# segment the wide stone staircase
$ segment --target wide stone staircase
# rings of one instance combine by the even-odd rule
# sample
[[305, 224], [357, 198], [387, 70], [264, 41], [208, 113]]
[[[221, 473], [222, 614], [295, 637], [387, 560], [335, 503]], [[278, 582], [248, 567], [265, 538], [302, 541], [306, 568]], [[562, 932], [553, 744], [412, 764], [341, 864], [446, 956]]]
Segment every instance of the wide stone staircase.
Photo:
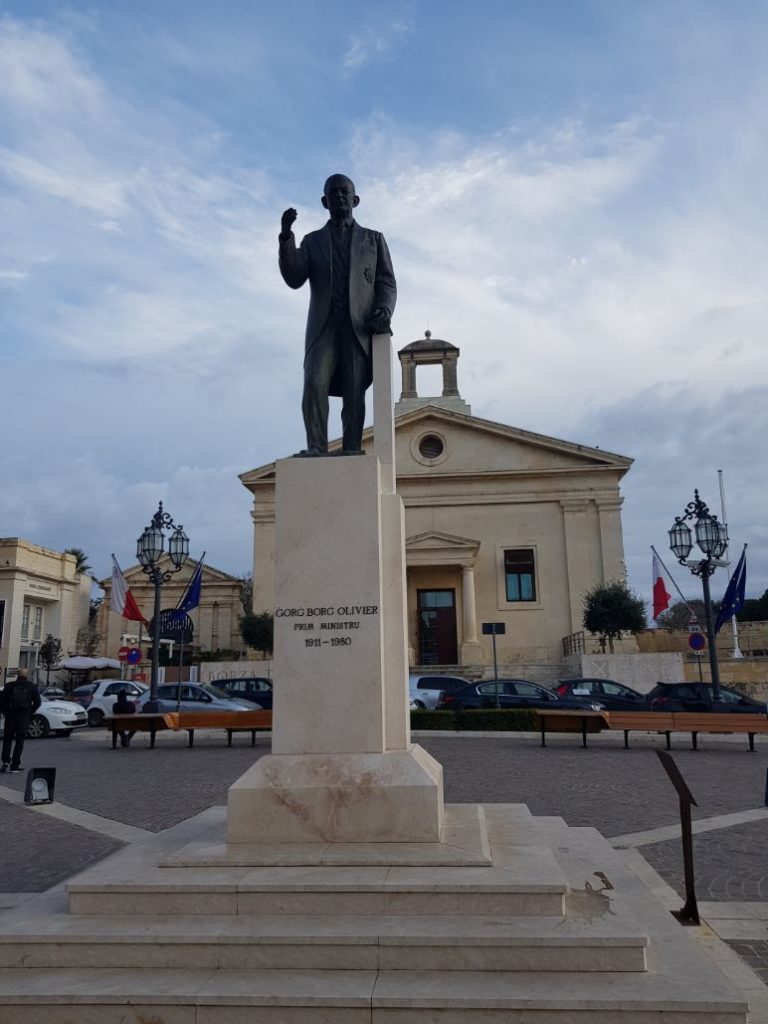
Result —
[[215, 808], [149, 840], [132, 845], [62, 887], [0, 917], [0, 1024], [412, 1024], [601, 1024], [745, 1024], [747, 1008], [705, 953], [659, 904], [623, 858], [592, 829], [568, 828], [560, 818], [535, 818], [520, 805], [449, 805], [441, 844], [332, 844], [227, 846], [223, 843], [225, 808]]

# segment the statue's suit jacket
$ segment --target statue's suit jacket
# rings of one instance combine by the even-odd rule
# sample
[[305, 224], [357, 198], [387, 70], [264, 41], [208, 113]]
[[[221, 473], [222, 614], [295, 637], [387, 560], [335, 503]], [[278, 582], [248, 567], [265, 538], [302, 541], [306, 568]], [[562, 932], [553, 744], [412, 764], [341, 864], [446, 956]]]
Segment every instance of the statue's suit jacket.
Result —
[[[349, 266], [349, 309], [350, 319], [357, 341], [368, 358], [369, 371], [366, 387], [371, 383], [371, 333], [365, 324], [376, 308], [384, 306], [393, 314], [397, 295], [395, 278], [386, 241], [380, 232], [361, 227], [353, 219]], [[297, 249], [293, 233], [279, 243], [279, 268], [285, 282], [292, 288], [298, 289], [309, 279], [310, 285], [310, 299], [305, 342], [305, 358], [322, 334], [332, 311], [332, 281], [333, 269], [330, 221], [322, 229], [307, 234]], [[341, 396], [340, 382], [335, 374], [329, 390], [330, 395]]]

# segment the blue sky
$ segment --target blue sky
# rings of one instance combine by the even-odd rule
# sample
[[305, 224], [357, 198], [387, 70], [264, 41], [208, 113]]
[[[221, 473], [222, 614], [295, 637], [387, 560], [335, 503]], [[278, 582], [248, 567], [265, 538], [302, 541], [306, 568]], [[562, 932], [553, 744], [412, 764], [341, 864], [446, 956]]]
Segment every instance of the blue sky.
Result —
[[460, 385], [477, 415], [634, 456], [636, 463], [625, 481], [625, 545], [631, 583], [648, 593], [651, 542], [666, 553], [666, 529], [697, 488], [718, 508], [717, 468], [725, 471], [733, 543], [750, 542], [749, 593], [768, 587], [764, 438], [768, 424], [767, 257], [768, 80], [765, 68], [768, 8], [762, 1], [538, 2], [256, 3], [249, 2], [5, 3], [0, 2], [0, 359], [6, 442], [0, 455], [0, 532], [54, 547], [83, 546], [98, 574], [107, 575], [109, 551], [130, 564], [136, 538], [161, 499], [213, 565], [234, 573], [250, 569], [249, 497], [236, 474], [301, 447], [300, 370], [306, 295], [286, 290], [276, 271], [276, 237], [281, 209], [297, 206], [300, 234], [323, 223], [318, 200], [325, 175], [338, 169], [354, 176], [362, 199], [358, 220], [386, 232], [399, 280], [396, 345], [421, 337], [426, 327], [461, 347]]

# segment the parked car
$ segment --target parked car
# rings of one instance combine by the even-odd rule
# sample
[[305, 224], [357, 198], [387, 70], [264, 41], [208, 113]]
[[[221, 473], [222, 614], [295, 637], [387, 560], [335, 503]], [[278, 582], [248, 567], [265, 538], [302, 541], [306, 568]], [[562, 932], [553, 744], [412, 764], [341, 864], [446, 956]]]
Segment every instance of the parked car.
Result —
[[71, 701], [61, 700], [51, 700], [43, 698], [39, 707], [31, 719], [26, 736], [33, 739], [44, 738], [53, 733], [59, 736], [69, 736], [73, 730], [86, 727], [87, 723], [87, 715], [85, 710], [77, 704]]
[[[171, 683], [158, 686], [158, 699], [160, 712], [180, 711], [206, 711], [261, 710], [259, 703], [230, 696], [221, 690], [209, 684]], [[141, 712], [149, 699], [151, 693], [147, 689], [136, 702], [137, 711]]]
[[409, 679], [409, 696], [419, 709], [435, 709], [439, 698], [442, 693], [451, 693], [470, 685], [470, 681], [462, 677], [446, 675], [426, 675], [410, 674]]
[[588, 704], [594, 701], [601, 703], [607, 710], [648, 710], [647, 695], [612, 680], [594, 678], [562, 679], [554, 689], [558, 697], [578, 701], [583, 704]]
[[40, 690], [40, 696], [49, 700], [60, 699], [66, 699], [68, 696], [65, 690], [59, 687], [53, 686], [49, 686]]
[[604, 710], [604, 705], [594, 700], [586, 704], [579, 701], [559, 698], [555, 693], [540, 685], [526, 680], [514, 679], [499, 679], [498, 684], [493, 680], [470, 684], [462, 689], [442, 694], [437, 704], [438, 709], [453, 710], [497, 707], [497, 689], [498, 691], [498, 705], [502, 708], [559, 708], [565, 710], [585, 709], [594, 710]]
[[265, 677], [239, 677], [228, 679], [222, 679], [214, 681], [213, 686], [229, 696], [254, 702], [264, 709], [273, 709], [273, 681]]
[[714, 703], [711, 684], [702, 682], [667, 683], [659, 682], [647, 695], [650, 709], [656, 711], [682, 712], [753, 713], [768, 713], [766, 703], [752, 699], [730, 688], [721, 686], [721, 701]]
[[92, 681], [77, 688], [71, 693], [71, 698], [87, 710], [88, 726], [102, 726], [106, 715], [111, 715], [117, 695], [120, 691], [125, 691], [128, 697], [136, 703], [143, 693], [148, 692], [148, 688], [145, 684], [127, 680], [104, 679]]

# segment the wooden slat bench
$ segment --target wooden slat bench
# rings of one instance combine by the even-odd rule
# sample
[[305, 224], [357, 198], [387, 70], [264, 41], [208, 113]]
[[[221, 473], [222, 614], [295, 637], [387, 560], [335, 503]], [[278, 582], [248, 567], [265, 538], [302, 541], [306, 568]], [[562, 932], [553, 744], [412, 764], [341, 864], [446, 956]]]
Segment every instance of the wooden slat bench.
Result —
[[587, 748], [587, 732], [593, 733], [601, 731], [605, 723], [605, 712], [589, 710], [544, 709], [533, 709], [539, 718], [541, 737], [541, 746], [546, 747], [546, 730], [558, 732], [582, 732], [582, 747]]
[[768, 715], [747, 713], [673, 713], [675, 731], [691, 732], [692, 750], [698, 750], [698, 736], [699, 732], [714, 733], [734, 733], [747, 734], [750, 751], [754, 751], [754, 738], [756, 734], [768, 734]]
[[118, 735], [123, 732], [129, 732], [132, 738], [137, 731], [148, 731], [150, 735], [150, 747], [154, 749], [156, 733], [167, 729], [179, 730], [178, 713], [171, 712], [169, 713], [147, 714], [129, 714], [106, 716], [105, 723], [112, 736], [112, 749], [116, 748]]
[[233, 734], [237, 731], [251, 731], [251, 747], [255, 746], [256, 731], [270, 730], [272, 726], [272, 711], [263, 709], [251, 711], [179, 711], [178, 716], [179, 721], [178, 728], [188, 730], [189, 747], [193, 747], [195, 730], [201, 728], [222, 728], [226, 730], [228, 739], [227, 745], [231, 747]]
[[223, 729], [227, 732], [228, 746], [232, 746], [233, 732], [246, 731], [251, 732], [251, 746], [255, 746], [256, 732], [272, 728], [272, 711], [261, 709], [252, 711], [184, 711], [153, 714], [135, 714], [106, 716], [105, 723], [112, 736], [112, 749], [116, 748], [118, 735], [122, 732], [134, 733], [140, 731], [148, 731], [150, 735], [150, 747], [154, 749], [156, 732], [168, 729], [176, 731], [184, 730], [188, 731], [188, 744], [191, 748], [194, 743], [194, 734], [196, 729]]
[[603, 713], [606, 724], [611, 730], [622, 730], [624, 734], [624, 748], [629, 748], [629, 731], [639, 731], [664, 732], [666, 739], [666, 748], [671, 750], [671, 732], [675, 730], [674, 715], [669, 712], [637, 711], [608, 711]]

